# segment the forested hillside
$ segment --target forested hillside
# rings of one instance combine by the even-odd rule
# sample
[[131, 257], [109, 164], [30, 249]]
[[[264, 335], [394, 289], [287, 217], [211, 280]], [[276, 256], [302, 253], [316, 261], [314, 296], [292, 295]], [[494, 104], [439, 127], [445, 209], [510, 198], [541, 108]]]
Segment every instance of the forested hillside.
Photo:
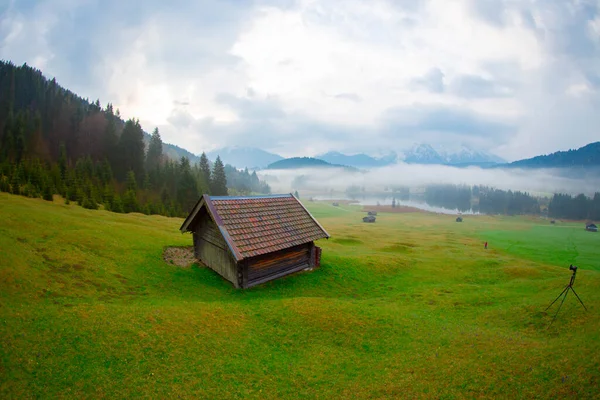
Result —
[[293, 157], [274, 162], [267, 167], [267, 169], [273, 169], [271, 170], [282, 169], [291, 169], [314, 168], [342, 168], [348, 171], [354, 172], [359, 170], [355, 168], [342, 165], [332, 164], [329, 163], [320, 159], [309, 157]]
[[[8, 62], [0, 62], [0, 190], [32, 197], [42, 196], [50, 201], [53, 194], [60, 194], [69, 201], [75, 201], [87, 208], [98, 208], [101, 203], [107, 209], [117, 212], [139, 212], [178, 216], [184, 216], [202, 193], [221, 195], [227, 194], [228, 188], [237, 193], [269, 192], [269, 186], [259, 181], [256, 175], [224, 166], [219, 157], [211, 167], [206, 156], [201, 157], [200, 163], [192, 165], [186, 157], [174, 160], [166, 156], [158, 129], [154, 129], [147, 146], [144, 142], [144, 132], [138, 120], [132, 119], [123, 121], [119, 112], [110, 103], [102, 107], [99, 100], [90, 102], [59, 86], [55, 79], [47, 80], [40, 71], [25, 65], [18, 67]], [[228, 178], [233, 185], [227, 184]]]
[[512, 167], [531, 168], [553, 168], [582, 167], [587, 168], [600, 166], [600, 142], [595, 142], [575, 150], [560, 151], [547, 155], [543, 155], [527, 159], [514, 162], [504, 166]]

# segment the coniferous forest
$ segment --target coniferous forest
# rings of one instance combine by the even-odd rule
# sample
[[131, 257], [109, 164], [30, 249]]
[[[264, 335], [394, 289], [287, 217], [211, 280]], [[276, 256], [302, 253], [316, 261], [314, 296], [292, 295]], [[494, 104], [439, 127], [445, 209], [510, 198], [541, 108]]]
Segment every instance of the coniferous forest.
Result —
[[[497, 189], [486, 186], [472, 186], [464, 185], [441, 184], [427, 186], [424, 193], [424, 199], [427, 204], [450, 209], [456, 209], [463, 212], [470, 210], [487, 214], [516, 215], [536, 215], [542, 213], [541, 199], [536, 198], [525, 192]], [[554, 194], [547, 206], [547, 212], [549, 217], [579, 220], [589, 219], [594, 220], [600, 220], [600, 192], [596, 192], [593, 197], [588, 197], [583, 194], [572, 196], [568, 194]]]
[[119, 112], [110, 103], [102, 107], [99, 100], [90, 102], [59, 86], [55, 79], [48, 80], [37, 70], [26, 65], [16, 66], [12, 63], [0, 61], [0, 191], [32, 197], [41, 197], [51, 202], [55, 194], [61, 195], [67, 202], [76, 202], [85, 208], [96, 209], [102, 205], [105, 209], [116, 212], [138, 212], [171, 216], [186, 216], [202, 193], [216, 195], [262, 193], [270, 193], [269, 186], [248, 170], [240, 171], [228, 165], [224, 165], [218, 157], [212, 165], [204, 153], [199, 163], [192, 165], [185, 156], [177, 160], [168, 159], [163, 152], [163, 143], [158, 129], [154, 129], [147, 147], [144, 141], [144, 132], [138, 120], [132, 119], [124, 121]]

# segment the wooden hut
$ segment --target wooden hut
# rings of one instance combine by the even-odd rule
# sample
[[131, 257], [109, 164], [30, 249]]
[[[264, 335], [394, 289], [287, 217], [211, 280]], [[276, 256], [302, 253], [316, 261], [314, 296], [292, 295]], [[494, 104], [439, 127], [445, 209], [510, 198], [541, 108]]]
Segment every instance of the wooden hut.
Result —
[[304, 269], [319, 266], [321, 249], [315, 246], [314, 241], [323, 238], [330, 236], [293, 194], [281, 195], [237, 197], [203, 195], [179, 229], [183, 233], [192, 231], [195, 257], [229, 281], [237, 288], [248, 288]]
[[587, 225], [586, 223], [586, 230], [592, 232], [598, 232], [598, 229], [596, 225], [592, 223], [588, 223]]
[[370, 215], [363, 218], [363, 222], [368, 223], [374, 223], [376, 221], [376, 217], [371, 215]]

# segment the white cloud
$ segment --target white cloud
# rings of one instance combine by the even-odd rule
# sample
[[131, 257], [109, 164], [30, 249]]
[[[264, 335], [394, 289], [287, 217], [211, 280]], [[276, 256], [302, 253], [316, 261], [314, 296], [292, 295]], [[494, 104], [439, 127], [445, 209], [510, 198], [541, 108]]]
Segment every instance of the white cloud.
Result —
[[600, 71], [599, 18], [595, 3], [580, 0], [520, 1], [441, 0], [391, 1], [260, 0], [244, 4], [204, 0], [167, 5], [153, 0], [140, 4], [105, 1], [45, 0], [31, 6], [14, 1], [0, 18], [0, 57], [36, 66], [82, 96], [112, 102], [126, 118], [137, 117], [148, 132], [158, 125], [165, 140], [196, 152], [233, 144], [244, 144], [278, 151], [286, 155], [307, 155], [331, 150], [376, 152], [424, 140], [438, 142], [464, 141], [513, 159], [587, 144], [597, 138]]
[[[522, 27], [497, 28], [470, 18], [466, 7], [461, 2], [433, 1], [417, 14], [411, 15], [382, 2], [376, 2], [374, 7], [365, 7], [363, 2], [343, 2], [330, 9], [324, 8], [321, 2], [308, 1], [291, 10], [268, 8], [262, 9], [247, 31], [242, 34], [233, 48], [233, 53], [243, 59], [247, 67], [250, 85], [259, 92], [279, 95], [287, 109], [298, 110], [316, 119], [337, 124], [374, 125], [386, 109], [418, 103], [427, 104], [460, 105], [480, 112], [498, 114], [508, 102], [500, 100], [484, 105], [478, 101], [468, 101], [429, 91], [414, 90], [408, 83], [434, 67], [449, 79], [462, 74], [485, 74], [485, 63], [497, 61], [515, 61], [525, 70], [538, 68], [544, 58], [533, 34]], [[359, 104], [346, 104], [323, 93], [352, 92], [364, 100]], [[408, 16], [413, 17], [413, 25], [408, 26], [401, 21]]]
[[593, 94], [594, 90], [589, 87], [586, 83], [577, 83], [569, 86], [568, 87], [566, 91], [567, 94], [574, 97], [580, 97], [589, 94]]

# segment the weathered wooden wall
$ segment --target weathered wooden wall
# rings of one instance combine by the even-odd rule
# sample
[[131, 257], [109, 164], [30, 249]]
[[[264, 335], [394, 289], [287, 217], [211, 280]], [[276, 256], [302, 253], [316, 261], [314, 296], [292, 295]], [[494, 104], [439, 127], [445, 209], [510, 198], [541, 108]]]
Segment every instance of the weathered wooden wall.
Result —
[[218, 273], [239, 288], [237, 269], [237, 265], [230, 252], [227, 244], [223, 238], [217, 226], [203, 208], [193, 228], [194, 248], [196, 257], [206, 265]]
[[260, 284], [303, 269], [311, 267], [311, 251], [315, 244], [311, 243], [306, 244], [252, 258], [245, 261], [244, 280], [243, 287], [249, 287]]

